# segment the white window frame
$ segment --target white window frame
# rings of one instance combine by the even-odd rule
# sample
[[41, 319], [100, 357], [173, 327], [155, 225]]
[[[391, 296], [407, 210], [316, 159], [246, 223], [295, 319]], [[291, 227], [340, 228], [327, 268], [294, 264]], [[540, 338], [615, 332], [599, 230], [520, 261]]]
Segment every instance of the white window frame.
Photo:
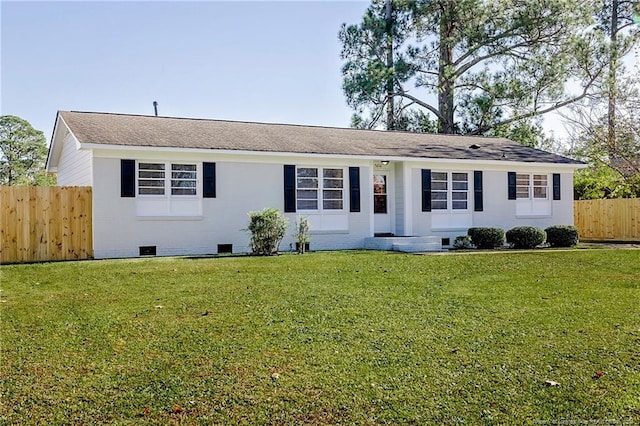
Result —
[[[136, 197], [149, 198], [176, 198], [180, 199], [197, 198], [201, 196], [201, 168], [200, 164], [196, 162], [180, 161], [180, 162], [156, 160], [143, 160], [136, 162]], [[183, 187], [173, 185], [177, 181], [186, 181], [193, 182], [194, 194], [179, 194], [173, 193]], [[174, 166], [186, 166], [193, 167], [193, 170], [184, 170], [183, 173], [194, 173], [194, 178], [180, 177], [176, 177], [176, 173], [182, 172], [179, 170], [174, 170]], [[163, 188], [163, 194], [145, 194], [139, 192], [144, 188]], [[163, 177], [141, 177], [141, 173], [146, 171], [158, 173], [163, 171]], [[163, 186], [145, 186], [140, 184], [141, 181], [163, 181]], [[148, 169], [139, 167], [142, 165], [152, 165], [161, 165], [165, 168]]]
[[[148, 161], [150, 162], [138, 162], [136, 165], [136, 195], [141, 196], [145, 196], [164, 197], [166, 193], [166, 178], [167, 172], [166, 167], [166, 163], [154, 161], [156, 162]], [[154, 190], [162, 193], [140, 193], [144, 190]]]
[[[169, 185], [171, 193], [171, 196], [198, 196], [198, 168], [197, 164], [185, 163], [171, 163], [171, 167], [170, 171], [171, 173]], [[191, 188], [193, 193], [178, 193], [178, 191], [191, 190]], [[189, 183], [189, 185], [185, 186], [175, 183], [177, 182], [182, 182]]]
[[528, 218], [533, 217], [552, 217], [552, 207], [550, 185], [552, 181], [550, 173], [538, 172], [516, 172], [516, 217]]
[[[432, 212], [449, 213], [466, 213], [470, 211], [471, 202], [470, 197], [471, 193], [470, 186], [470, 172], [466, 171], [454, 171], [432, 170], [431, 175], [431, 206]], [[463, 200], [466, 204], [465, 209], [459, 208], [454, 208], [454, 202], [459, 202]], [[460, 199], [453, 200], [453, 194], [466, 193], [466, 197], [464, 200]], [[462, 174], [466, 175], [466, 181], [457, 180], [453, 180], [455, 174]], [[433, 193], [445, 194], [446, 198], [438, 200], [433, 198]], [[434, 179], [435, 174], [446, 174], [447, 178], [446, 181], [442, 179]], [[446, 208], [440, 208], [434, 206], [438, 204], [436, 203], [446, 201]], [[434, 183], [446, 183], [446, 189], [435, 188], [440, 185], [434, 185]], [[462, 182], [466, 182], [466, 188], [460, 188], [460, 184], [454, 189], [454, 183], [458, 184]]]
[[[516, 173], [516, 200], [522, 200], [545, 201], [550, 200], [549, 195], [550, 191], [549, 190], [549, 174], [545, 173]], [[542, 180], [544, 180], [544, 184], [540, 184]], [[526, 177], [526, 186], [524, 183]]]
[[[296, 193], [296, 210], [300, 212], [331, 213], [341, 213], [345, 212], [346, 168], [342, 167], [320, 166], [296, 166]], [[315, 200], [317, 204], [317, 209], [304, 208], [300, 208], [299, 201], [310, 201]], [[316, 170], [316, 176], [299, 176], [299, 169], [312, 169]], [[313, 198], [299, 197], [299, 191], [316, 191], [317, 197]], [[325, 208], [325, 202], [337, 201], [341, 202], [342, 208]], [[340, 170], [342, 177], [325, 176], [325, 170]], [[341, 198], [327, 198], [328, 193], [335, 193], [341, 191]], [[341, 183], [341, 187], [334, 187], [327, 185], [326, 181], [332, 181]], [[309, 181], [309, 184], [298, 186], [305, 181]], [[315, 180], [316, 186], [312, 185]]]

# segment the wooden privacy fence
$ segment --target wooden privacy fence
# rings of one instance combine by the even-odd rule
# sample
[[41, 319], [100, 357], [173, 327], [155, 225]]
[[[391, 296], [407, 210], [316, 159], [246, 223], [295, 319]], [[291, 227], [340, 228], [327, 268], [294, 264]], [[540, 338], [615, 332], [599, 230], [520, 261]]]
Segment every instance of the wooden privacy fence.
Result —
[[640, 198], [635, 199], [603, 199], [574, 201], [574, 224], [578, 229], [581, 240], [607, 240], [630, 241], [640, 241]]
[[0, 188], [0, 263], [33, 262], [55, 260], [74, 260], [91, 258], [93, 253], [92, 238], [92, 187], [46, 187], [4, 186]]

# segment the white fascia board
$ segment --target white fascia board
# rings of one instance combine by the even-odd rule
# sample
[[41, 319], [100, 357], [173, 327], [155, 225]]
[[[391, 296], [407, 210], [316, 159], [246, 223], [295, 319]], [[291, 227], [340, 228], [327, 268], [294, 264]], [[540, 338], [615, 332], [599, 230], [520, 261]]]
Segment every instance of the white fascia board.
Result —
[[509, 171], [518, 170], [556, 170], [560, 169], [569, 172], [588, 167], [588, 164], [573, 164], [555, 163], [533, 162], [506, 161], [490, 160], [468, 160], [446, 159], [426, 159], [423, 161], [418, 161], [414, 158], [410, 158], [405, 160], [410, 167], [416, 168], [420, 168], [424, 167], [426, 161], [432, 165], [431, 169], [439, 167], [443, 169], [452, 170], [456, 168], [465, 169], [477, 169], [481, 166], [483, 170]]
[[[314, 153], [281, 152], [261, 151], [225, 150], [193, 148], [161, 147], [127, 146], [92, 143], [80, 143], [80, 149], [101, 150], [101, 156], [112, 157], [105, 152], [109, 151], [145, 153], [155, 153], [160, 154], [165, 153], [189, 155], [197, 155], [224, 156], [243, 161], [251, 162], [260, 161], [255, 159], [256, 157], [279, 158], [316, 159], [333, 160], [331, 159], [370, 161], [394, 161], [420, 164], [429, 163], [440, 163], [466, 165], [470, 166], [479, 164], [503, 168], [528, 166], [539, 168], [560, 168], [573, 170], [587, 167], [587, 164], [571, 164], [490, 160], [480, 160], [410, 157], [395, 157], [372, 155], [324, 154]], [[114, 154], [114, 158], [119, 156]]]
[[57, 134], [59, 119], [60, 121], [59, 113], [58, 113], [55, 121], [50, 144], [49, 143], [49, 147], [45, 164], [45, 171], [49, 173], [55, 173], [57, 170], [57, 163], [55, 167], [51, 164], [53, 160], [53, 155], [54, 146]]
[[45, 165], [45, 171], [49, 173], [57, 173], [57, 167], [62, 146], [59, 145], [64, 142], [58, 142], [59, 139], [58, 134], [61, 121], [68, 130], [68, 126], [63, 121], [61, 116], [58, 111], [56, 118], [49, 148]]
[[67, 125], [62, 116], [58, 113], [56, 120], [46, 163], [45, 170], [49, 173], [57, 173], [57, 167], [61, 151], [65, 142], [66, 136], [58, 137], [59, 130], [62, 126], [66, 131], [74, 140], [76, 149], [78, 150], [82, 149], [82, 145], [72, 132], [71, 128]]
[[[90, 143], [81, 143], [82, 148], [99, 150], [103, 152], [108, 151], [139, 152], [171, 153], [192, 154], [198, 155], [225, 156], [241, 158], [248, 157], [269, 157], [302, 158], [345, 159], [367, 160], [365, 161], [378, 160], [384, 160], [379, 156], [352, 155], [340, 154], [329, 154], [309, 153], [287, 152], [265, 151], [229, 150], [193, 148], [162, 147], [129, 146], [100, 144]], [[393, 157], [393, 161], [401, 161], [398, 159]]]

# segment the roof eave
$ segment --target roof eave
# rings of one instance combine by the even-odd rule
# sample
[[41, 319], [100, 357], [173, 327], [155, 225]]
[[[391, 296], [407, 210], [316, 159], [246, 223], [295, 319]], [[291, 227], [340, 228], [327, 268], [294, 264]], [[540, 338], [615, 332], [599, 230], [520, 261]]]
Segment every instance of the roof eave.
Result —
[[61, 113], [63, 111], [58, 111], [56, 117], [56, 122], [55, 122], [46, 162], [45, 170], [49, 173], [57, 173], [58, 164], [63, 146], [65, 137], [59, 137], [59, 129], [62, 127], [73, 137], [76, 143], [76, 148], [80, 149], [81, 145], [78, 141], [69, 125], [65, 121]]
[[[60, 115], [61, 111], [57, 111], [51, 138], [47, 155], [47, 159], [45, 164], [45, 168], [46, 172], [51, 173], [57, 173], [57, 161], [53, 165], [53, 153], [57, 146], [56, 142], [57, 138], [57, 132], [59, 127], [59, 123], [62, 119]], [[59, 156], [56, 156], [56, 160], [58, 160]]]
[[338, 154], [270, 151], [260, 151], [217, 149], [172, 147], [140, 146], [80, 142], [80, 149], [93, 150], [119, 151], [166, 152], [188, 152], [196, 154], [216, 154], [228, 156], [233, 155], [245, 156], [250, 155], [270, 157], [280, 157], [293, 158], [300, 157], [346, 159], [377, 161], [383, 160], [388, 161], [421, 162], [449, 163], [456, 162], [470, 164], [484, 164], [505, 166], [526, 164], [538, 167], [547, 167], [551, 166], [572, 169], [579, 169], [588, 167], [588, 165], [580, 162], [574, 163], [546, 162], [503, 160], [473, 159], [441, 158], [419, 157], [375, 155]]

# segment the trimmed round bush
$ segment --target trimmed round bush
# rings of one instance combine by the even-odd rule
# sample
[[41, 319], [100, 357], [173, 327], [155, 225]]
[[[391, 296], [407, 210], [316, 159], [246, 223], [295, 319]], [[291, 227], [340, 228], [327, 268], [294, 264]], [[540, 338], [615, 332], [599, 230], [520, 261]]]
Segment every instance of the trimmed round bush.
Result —
[[453, 248], [456, 249], [469, 249], [473, 248], [473, 243], [472, 245], [471, 238], [467, 235], [461, 235], [456, 237], [453, 244]]
[[504, 230], [500, 228], [490, 227], [474, 227], [469, 229], [467, 233], [471, 239], [472, 244], [481, 249], [492, 249], [500, 247], [504, 244], [505, 234]]
[[556, 226], [551, 226], [545, 229], [547, 236], [547, 241], [551, 247], [571, 247], [577, 245], [579, 241], [579, 233], [576, 227], [569, 225], [554, 225]]
[[513, 248], [526, 249], [534, 248], [544, 243], [546, 236], [545, 231], [539, 228], [531, 226], [519, 226], [511, 229], [506, 232], [506, 240]]

